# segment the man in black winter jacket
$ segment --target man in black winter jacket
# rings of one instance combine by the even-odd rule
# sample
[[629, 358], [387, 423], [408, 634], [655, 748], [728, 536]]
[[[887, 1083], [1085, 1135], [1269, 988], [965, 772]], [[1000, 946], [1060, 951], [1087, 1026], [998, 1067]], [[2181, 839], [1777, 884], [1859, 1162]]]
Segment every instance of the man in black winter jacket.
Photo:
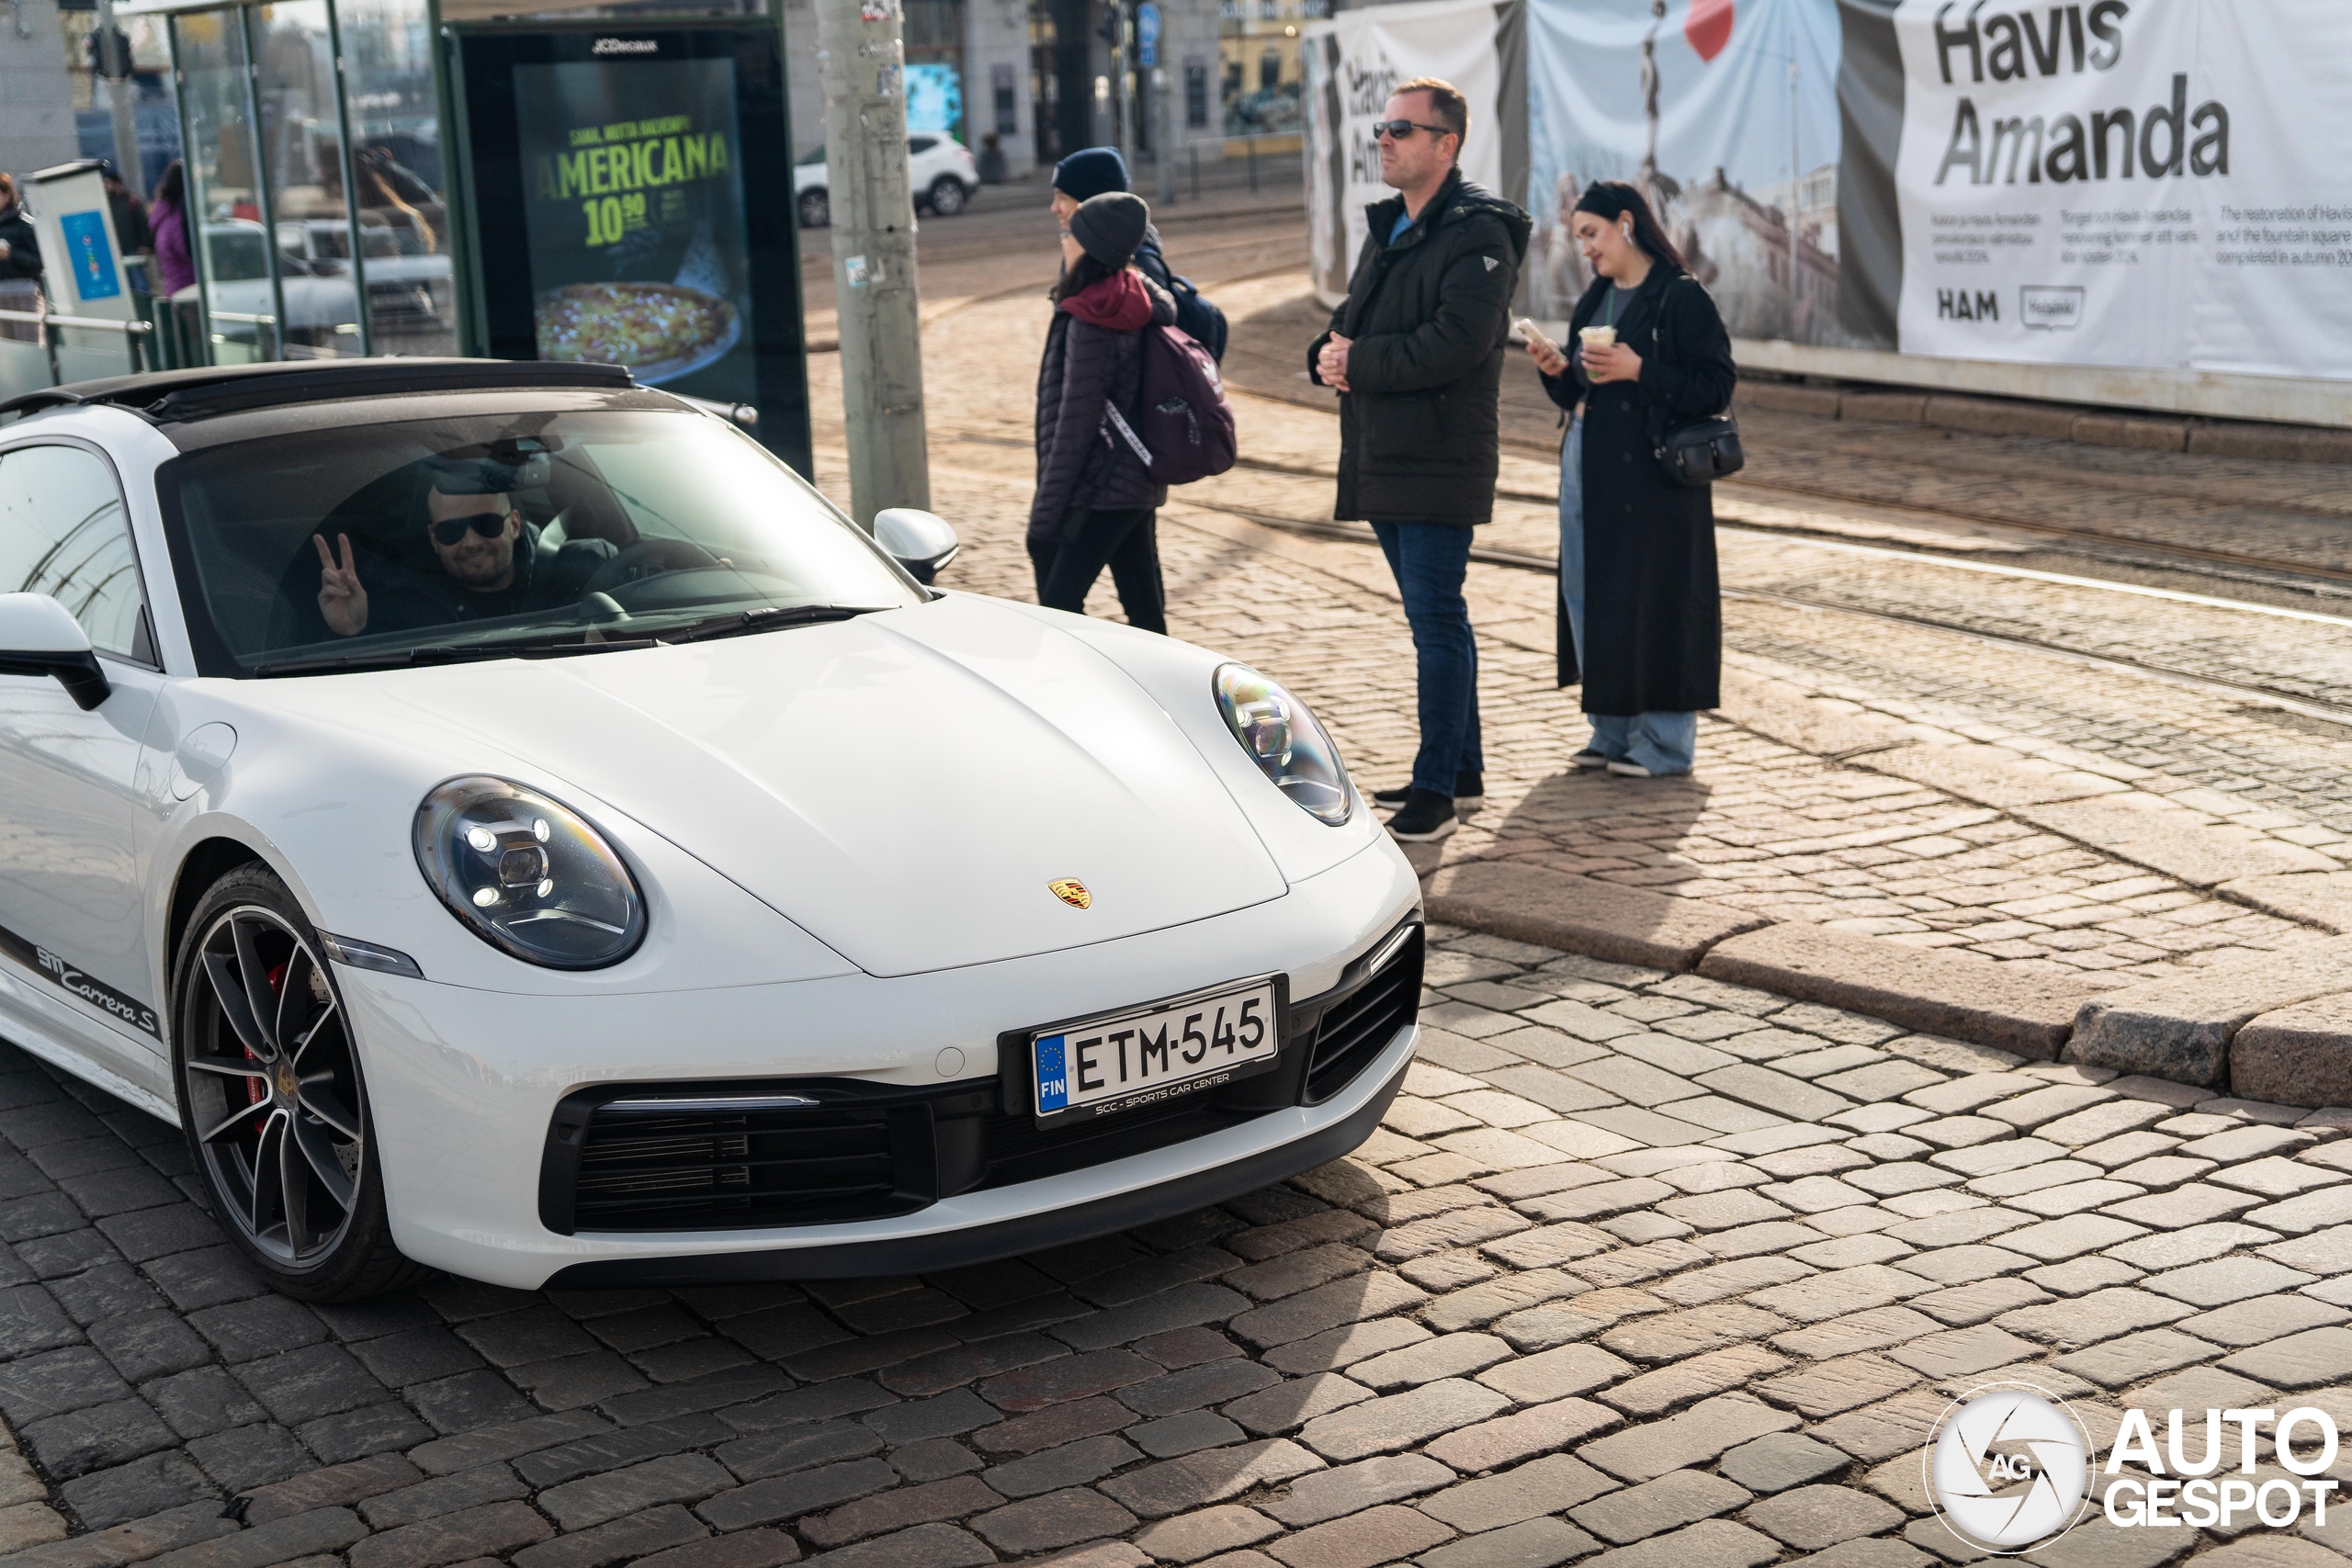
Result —
[[1384, 181], [1400, 194], [1367, 208], [1368, 233], [1345, 300], [1307, 354], [1311, 378], [1340, 392], [1341, 443], [1335, 517], [1371, 521], [1399, 585], [1417, 654], [1420, 742], [1408, 787], [1374, 793], [1374, 804], [1400, 807], [1388, 828], [1400, 840], [1432, 841], [1454, 831], [1457, 809], [1478, 805], [1483, 790], [1475, 639], [1463, 591], [1473, 526], [1489, 521], [1499, 459], [1498, 392], [1509, 328], [1509, 310], [1532, 225], [1522, 209], [1463, 177], [1456, 160], [1468, 128], [1466, 101], [1450, 84], [1422, 77], [1397, 88], [1376, 127]]

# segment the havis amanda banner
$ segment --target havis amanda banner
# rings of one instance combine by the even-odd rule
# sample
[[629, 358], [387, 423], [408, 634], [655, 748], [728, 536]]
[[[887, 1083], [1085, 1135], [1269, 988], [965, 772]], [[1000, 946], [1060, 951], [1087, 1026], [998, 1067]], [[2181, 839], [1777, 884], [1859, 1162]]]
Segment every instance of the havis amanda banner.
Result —
[[1584, 184], [1606, 176], [1641, 185], [1722, 309], [1748, 364], [1871, 379], [2352, 424], [2352, 97], [2340, 85], [2352, 48], [2352, 3], [2337, 0], [1433, 0], [1346, 12], [1310, 39], [1310, 222], [1318, 289], [1340, 291], [1363, 235], [1362, 206], [1383, 196], [1363, 130], [1395, 80], [1457, 71], [1463, 86], [1498, 92], [1496, 118], [1523, 114], [1524, 141], [1506, 149], [1472, 136], [1473, 172], [1521, 198], [1537, 221], [1522, 291], [1527, 313], [1558, 322], [1589, 279], [1564, 222]]
[[2340, 0], [2078, 0], [2050, 6], [1904, 0], [1893, 16], [1905, 93], [1895, 175], [1902, 239], [1896, 335], [1904, 354], [2352, 378], [2352, 99], [2342, 82], [2352, 51], [2352, 6]]

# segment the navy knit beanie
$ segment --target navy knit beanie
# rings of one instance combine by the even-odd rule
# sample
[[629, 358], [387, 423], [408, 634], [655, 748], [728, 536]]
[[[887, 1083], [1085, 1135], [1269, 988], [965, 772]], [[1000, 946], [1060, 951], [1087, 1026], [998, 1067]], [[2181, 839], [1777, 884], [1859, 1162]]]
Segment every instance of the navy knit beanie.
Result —
[[1111, 147], [1094, 147], [1072, 152], [1057, 164], [1052, 180], [1053, 187], [1080, 203], [1103, 193], [1126, 191], [1129, 187], [1128, 173], [1118, 149]]

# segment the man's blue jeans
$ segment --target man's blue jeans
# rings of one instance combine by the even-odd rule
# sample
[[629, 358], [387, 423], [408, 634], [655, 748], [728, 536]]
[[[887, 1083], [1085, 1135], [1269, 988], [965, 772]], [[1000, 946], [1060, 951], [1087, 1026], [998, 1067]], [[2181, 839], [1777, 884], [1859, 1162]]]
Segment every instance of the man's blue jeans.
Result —
[[1373, 527], [1398, 584], [1417, 657], [1418, 714], [1420, 738], [1410, 784], [1452, 798], [1460, 772], [1484, 770], [1476, 689], [1477, 656], [1464, 589], [1473, 530], [1469, 525], [1374, 522]]

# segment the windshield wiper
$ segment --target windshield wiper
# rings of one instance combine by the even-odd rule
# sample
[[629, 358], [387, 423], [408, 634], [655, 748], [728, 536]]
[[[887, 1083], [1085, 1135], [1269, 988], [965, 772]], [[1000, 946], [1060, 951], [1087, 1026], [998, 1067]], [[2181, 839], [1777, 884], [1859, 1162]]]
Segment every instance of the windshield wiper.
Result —
[[684, 643], [820, 623], [842, 621], [873, 612], [877, 607], [820, 604], [787, 606], [770, 606], [716, 617], [657, 635], [662, 643]]
[[660, 633], [589, 640], [582, 629], [569, 629], [535, 637], [512, 638], [460, 645], [437, 645], [264, 663], [254, 672], [261, 677], [405, 668], [511, 657], [534, 658], [651, 648], [849, 619], [872, 612], [878, 607], [817, 604], [789, 606], [770, 606], [714, 617]]
[[657, 646], [650, 637], [586, 638], [576, 629], [540, 637], [512, 639], [461, 645], [438, 645], [265, 663], [255, 667], [254, 674], [261, 677], [415, 667], [511, 657], [529, 658], [644, 649]]

